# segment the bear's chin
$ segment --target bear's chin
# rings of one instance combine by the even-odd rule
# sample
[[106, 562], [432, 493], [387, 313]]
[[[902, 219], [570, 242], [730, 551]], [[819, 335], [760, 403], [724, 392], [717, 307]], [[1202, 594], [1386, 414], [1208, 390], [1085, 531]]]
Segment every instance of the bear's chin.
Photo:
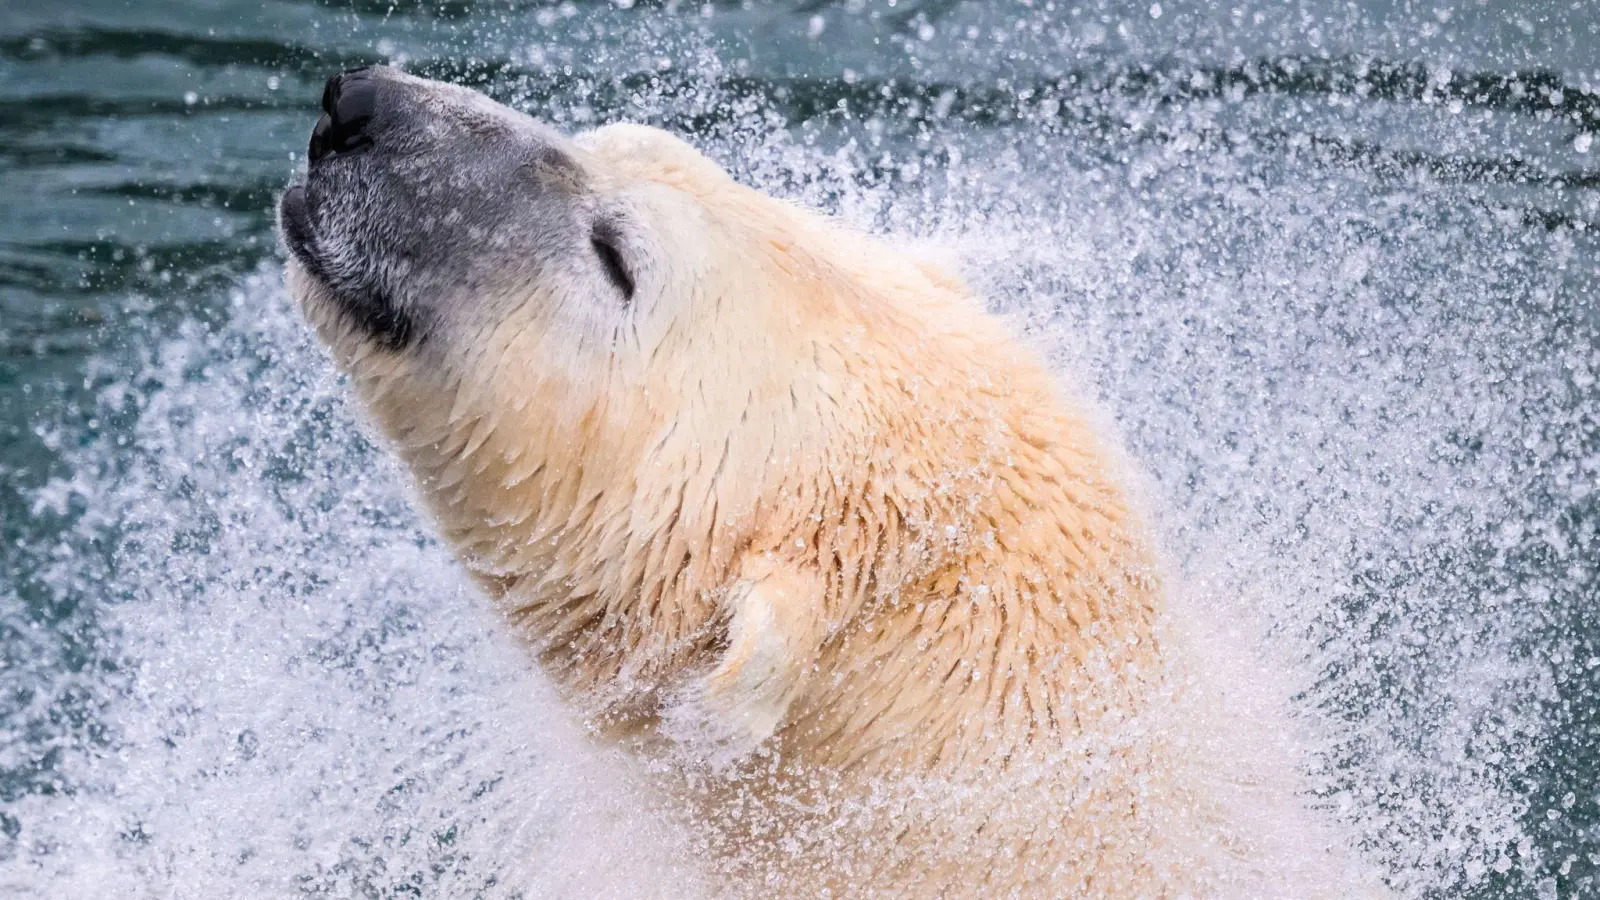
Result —
[[278, 218], [283, 243], [294, 258], [304, 266], [313, 271], [319, 270], [320, 266], [311, 250], [313, 235], [309, 206], [304, 185], [294, 184], [285, 190], [278, 203]]
[[384, 292], [371, 286], [353, 286], [337, 284], [330, 278], [316, 250], [316, 236], [303, 186], [295, 185], [285, 191], [279, 203], [279, 227], [293, 266], [298, 266], [301, 277], [296, 299], [303, 306], [314, 303], [330, 304], [346, 328], [385, 349], [395, 351], [411, 348], [418, 342], [421, 332], [416, 319]]

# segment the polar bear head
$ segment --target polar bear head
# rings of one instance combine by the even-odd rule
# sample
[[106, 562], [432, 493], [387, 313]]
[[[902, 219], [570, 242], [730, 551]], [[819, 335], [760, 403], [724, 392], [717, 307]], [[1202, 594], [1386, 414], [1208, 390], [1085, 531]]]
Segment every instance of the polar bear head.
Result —
[[[976, 303], [957, 277], [873, 238], [742, 185], [687, 144], [654, 128], [617, 124], [571, 138], [471, 91], [372, 67], [330, 81], [303, 182], [286, 191], [279, 210], [291, 291], [413, 473], [446, 539], [537, 644], [551, 671], [617, 721], [654, 720], [669, 692], [753, 742], [781, 729], [819, 662], [873, 622], [871, 610], [917, 605], [929, 594], [970, 604], [969, 589], [1049, 594], [1084, 584], [1057, 609], [1066, 631], [1106, 615], [1101, 597], [1128, 595], [1126, 566], [1092, 563], [1120, 546], [1121, 501], [1081, 423], [1067, 422], [1052, 379]], [[1006, 568], [989, 587], [984, 566]]]

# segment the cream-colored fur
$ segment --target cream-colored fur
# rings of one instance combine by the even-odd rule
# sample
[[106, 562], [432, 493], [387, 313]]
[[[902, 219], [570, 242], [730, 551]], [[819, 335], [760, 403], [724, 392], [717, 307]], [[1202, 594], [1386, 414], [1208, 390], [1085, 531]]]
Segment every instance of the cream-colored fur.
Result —
[[573, 306], [570, 286], [520, 285], [480, 299], [492, 311], [407, 352], [374, 347], [347, 327], [306, 274], [291, 266], [293, 289], [414, 474], [439, 527], [597, 736], [632, 746], [690, 817], [731, 894], [767, 897], [1070, 897], [1295, 896], [1263, 871], [1296, 867], [1235, 812], [1202, 750], [1209, 736], [1185, 707], [1188, 674], [1171, 658], [1158, 571], [1114, 456], [1036, 357], [981, 307], [959, 277], [887, 244], [738, 184], [687, 145], [649, 128], [615, 125], [581, 137], [572, 151], [596, 186], [648, 226], [636, 308], [622, 315]]

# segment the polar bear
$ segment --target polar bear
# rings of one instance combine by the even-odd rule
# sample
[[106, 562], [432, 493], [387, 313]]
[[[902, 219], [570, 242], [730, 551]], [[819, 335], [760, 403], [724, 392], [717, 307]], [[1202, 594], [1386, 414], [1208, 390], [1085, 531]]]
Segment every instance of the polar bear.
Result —
[[914, 254], [741, 184], [684, 142], [647, 126], [611, 125], [571, 139], [469, 90], [369, 67], [330, 80], [302, 179], [280, 199], [290, 291], [411, 473], [439, 530], [597, 739], [625, 746], [692, 823], [729, 896], [1022, 897], [1343, 896], [1323, 864], [1295, 861], [1333, 852], [1288, 845], [1241, 815], [1235, 794], [1297, 803], [1257, 768], [1231, 774], [1165, 630], [1160, 574], [1117, 455], [1037, 358], [992, 317], [958, 276]]

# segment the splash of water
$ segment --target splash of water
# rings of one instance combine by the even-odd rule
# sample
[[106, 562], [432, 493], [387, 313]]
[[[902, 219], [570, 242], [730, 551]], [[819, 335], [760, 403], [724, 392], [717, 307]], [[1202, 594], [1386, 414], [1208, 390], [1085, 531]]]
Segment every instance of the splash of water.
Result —
[[[63, 791], [13, 805], [27, 844], [5, 880], [9, 888], [43, 896], [88, 895], [107, 884], [124, 885], [128, 896], [195, 896], [236, 893], [366, 895], [412, 892], [448, 896], [525, 891], [541, 896], [689, 896], [696, 890], [687, 872], [671, 879], [673, 840], [628, 793], [629, 773], [586, 748], [550, 693], [412, 512], [403, 481], [350, 415], [331, 369], [309, 340], [275, 276], [251, 278], [234, 296], [232, 324], [213, 331], [192, 322], [151, 351], [136, 377], [114, 381], [100, 393], [105, 409], [135, 408], [137, 423], [128, 439], [86, 447], [72, 482], [51, 486], [40, 499], [75, 496], [92, 514], [80, 522], [80, 536], [99, 532], [116, 545], [97, 587], [107, 600], [93, 626], [113, 650], [95, 700], [102, 740], [68, 746], [58, 765]], [[62, 554], [42, 577], [62, 590], [80, 590], [76, 555]], [[617, 865], [618, 847], [629, 847], [627, 865]]]
[[[967, 95], [942, 91], [911, 99], [934, 113], [907, 125], [881, 110], [785, 119], [760, 99], [714, 91], [687, 97], [642, 85], [632, 108], [647, 119], [712, 117], [701, 142], [749, 182], [951, 251], [985, 294], [1090, 394], [1144, 471], [1146, 503], [1163, 532], [1179, 614], [1210, 624], [1213, 653], [1274, 702], [1290, 701], [1311, 756], [1306, 777], [1330, 816], [1348, 823], [1405, 897], [1555, 891], [1552, 871], [1568, 875], [1528, 823], [1596, 803], [1537, 782], [1538, 753], [1561, 725], [1572, 680], [1595, 668], [1571, 618], [1597, 582], [1592, 487], [1600, 470], [1592, 389], [1600, 363], [1590, 296], [1594, 237], [1569, 223], [1531, 229], [1494, 188], [1376, 175], [1326, 147], [1236, 140], [1240, 110], [1203, 101], [1175, 112], [1130, 101], [1074, 117], [1042, 100], [983, 130], [938, 125]], [[221, 326], [190, 321], [140, 354], [137, 366], [107, 359], [96, 416], [131, 422], [68, 453], [73, 471], [37, 495], [36, 512], [72, 523], [56, 546], [35, 548], [30, 591], [95, 599], [76, 611], [77, 666], [29, 662], [56, 655], [19, 614], [8, 616], [6, 684], [23, 697], [0, 761], [16, 769], [49, 744], [48, 787], [8, 801], [3, 822], [17, 843], [0, 883], [26, 894], [63, 895], [119, 883], [129, 896], [240, 893], [622, 896], [701, 894], [681, 840], [636, 794], [626, 765], [589, 748], [412, 510], [403, 480], [344, 404], [342, 389], [268, 273], [242, 283]], [[692, 47], [704, 78], [728, 74], [718, 57]], [[1276, 121], [1285, 111], [1275, 100], [1255, 115]]]

